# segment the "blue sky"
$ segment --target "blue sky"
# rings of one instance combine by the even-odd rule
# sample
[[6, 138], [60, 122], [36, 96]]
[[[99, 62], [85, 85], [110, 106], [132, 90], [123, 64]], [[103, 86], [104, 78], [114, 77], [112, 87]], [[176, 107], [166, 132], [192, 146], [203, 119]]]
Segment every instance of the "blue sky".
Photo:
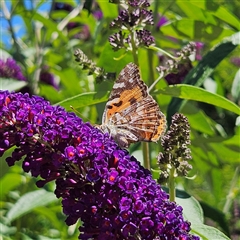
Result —
[[[0, 37], [1, 42], [3, 42], [6, 48], [9, 49], [11, 46], [11, 40], [12, 38], [8, 30], [9, 28], [9, 24], [7, 20], [5, 18], [2, 9], [0, 11]], [[16, 38], [17, 37], [22, 37], [25, 33], [24, 23], [21, 17], [19, 16], [14, 16], [12, 19], [12, 24], [14, 28]], [[38, 9], [38, 11], [43, 12], [49, 11], [51, 5], [51, 1], [44, 1], [44, 2]], [[35, 1], [25, 0], [24, 0], [25, 7], [28, 9], [30, 9], [32, 8], [31, 4]], [[11, 1], [3, 1], [2, 5], [4, 3], [10, 12], [11, 6]]]

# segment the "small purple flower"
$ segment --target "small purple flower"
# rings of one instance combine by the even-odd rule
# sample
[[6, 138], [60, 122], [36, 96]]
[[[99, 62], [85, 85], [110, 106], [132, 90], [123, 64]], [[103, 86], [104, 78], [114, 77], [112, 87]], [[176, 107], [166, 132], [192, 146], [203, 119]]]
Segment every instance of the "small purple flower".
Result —
[[149, 2], [146, 0], [129, 0], [128, 2], [131, 7], [134, 7], [137, 8], [135, 7], [140, 8], [146, 8], [150, 6]]
[[166, 22], [167, 24], [168, 20], [165, 16], [161, 16], [158, 22], [157, 23], [157, 28], [159, 28], [164, 25], [165, 25]]
[[137, 213], [141, 213], [144, 209], [145, 206], [143, 205], [145, 205], [142, 200], [138, 199], [140, 200], [137, 200], [134, 204], [134, 208]]
[[125, 38], [125, 34], [120, 31], [118, 32], [113, 34], [109, 37], [109, 41], [114, 51], [116, 51], [122, 48], [127, 47], [126, 44], [128, 42]]
[[81, 28], [81, 30], [79, 34], [79, 39], [86, 41], [90, 39], [91, 37], [90, 29], [88, 25], [86, 24], [84, 24]]
[[37, 187], [43, 187], [47, 182], [56, 181], [55, 195], [62, 200], [63, 212], [67, 215], [66, 224], [71, 225], [75, 223], [80, 219], [83, 223], [79, 229], [80, 233], [79, 239], [143, 239], [150, 240], [159, 238], [170, 239], [200, 239], [190, 234], [190, 224], [183, 219], [182, 208], [168, 200], [168, 195], [161, 188], [152, 177], [150, 171], [144, 169], [134, 157], [130, 156], [128, 152], [120, 148], [108, 134], [103, 134], [99, 129], [95, 128], [88, 123], [84, 123], [73, 113], [68, 113], [60, 106], [52, 106], [41, 97], [18, 93], [10, 93], [6, 91], [0, 91], [0, 156], [7, 150], [13, 148], [12, 156], [7, 158], [7, 162], [11, 167], [17, 161], [23, 159], [23, 169], [27, 172], [31, 172], [32, 176], [42, 178], [37, 183]]
[[159, 60], [161, 64], [158, 68], [157, 66], [157, 70], [163, 77], [164, 75], [169, 85], [173, 84], [177, 84], [182, 82], [188, 73], [192, 68], [192, 65], [190, 60], [189, 57], [191, 55], [195, 52], [195, 45], [197, 45], [193, 42], [190, 42], [185, 46], [178, 52], [176, 53], [177, 57], [178, 58], [173, 58], [169, 59], [162, 55], [159, 56]]
[[131, 220], [132, 216], [132, 212], [128, 210], [124, 210], [120, 212], [119, 217], [120, 221], [126, 223], [124, 222], [129, 222]]
[[73, 8], [70, 4], [59, 2], [55, 2], [53, 8], [55, 10], [64, 10], [68, 12], [72, 11], [73, 9]]
[[231, 63], [233, 63], [235, 66], [240, 67], [240, 57], [233, 57], [230, 59]]
[[5, 61], [1, 59], [0, 60], [0, 77], [3, 78], [11, 78], [23, 81], [27, 80], [26, 79], [23, 75], [21, 69], [19, 65], [17, 65], [16, 61], [13, 59], [9, 58]]
[[76, 149], [72, 146], [68, 146], [70, 147], [66, 147], [65, 150], [65, 157], [70, 160], [73, 160], [74, 159], [76, 154]]
[[[86, 41], [90, 39], [91, 35], [89, 27], [87, 24], [81, 24], [77, 22], [69, 22], [66, 27], [69, 32], [73, 29], [79, 28], [78, 29], [80, 30], [75, 34], [73, 36], [74, 38], [84, 40], [82, 41]], [[71, 32], [70, 35], [72, 38]]]
[[[130, 222], [130, 223], [125, 224], [122, 229], [123, 229], [123, 233], [122, 231], [124, 237], [128, 237], [127, 239], [131, 239], [129, 238], [130, 236], [134, 236], [136, 234], [137, 230], [137, 226], [134, 224]], [[132, 239], [136, 239], [137, 238], [132, 238]]]
[[105, 218], [102, 222], [102, 226], [105, 230], [109, 230], [107, 229], [111, 230], [112, 226], [112, 223], [110, 218]]
[[49, 67], [48, 66], [44, 66], [41, 71], [40, 74], [40, 81], [44, 83], [52, 86], [57, 90], [59, 90], [59, 85], [57, 84], [53, 74], [52, 75], [49, 71]]
[[204, 43], [200, 42], [195, 42], [196, 54], [195, 59], [199, 61], [202, 59], [202, 53], [201, 53], [204, 46]]
[[132, 204], [132, 200], [126, 197], [123, 197], [120, 201], [120, 208], [122, 211], [125, 210], [129, 210], [130, 209]]
[[164, 77], [169, 85], [178, 84], [182, 83], [184, 79], [192, 68], [191, 60], [187, 59], [182, 63], [178, 64], [178, 67], [177, 65], [178, 72], [176, 73], [170, 73]]
[[139, 46], [140, 45], [145, 46], [149, 46], [154, 44], [155, 40], [153, 36], [152, 36], [150, 31], [146, 30], [137, 30], [136, 32], [137, 38], [136, 36], [136, 41], [140, 42], [135, 45]]
[[103, 17], [103, 12], [101, 10], [97, 10], [93, 12], [93, 15], [98, 21], [102, 19]]
[[143, 219], [142, 217], [141, 223], [142, 224], [140, 224], [142, 229], [144, 229], [144, 231], [147, 231], [151, 230], [154, 225], [154, 224], [150, 217], [144, 217]]
[[117, 172], [119, 171], [117, 171], [113, 169], [113, 170], [110, 171], [108, 177], [108, 183], [111, 185], [113, 185], [117, 182], [119, 173]]

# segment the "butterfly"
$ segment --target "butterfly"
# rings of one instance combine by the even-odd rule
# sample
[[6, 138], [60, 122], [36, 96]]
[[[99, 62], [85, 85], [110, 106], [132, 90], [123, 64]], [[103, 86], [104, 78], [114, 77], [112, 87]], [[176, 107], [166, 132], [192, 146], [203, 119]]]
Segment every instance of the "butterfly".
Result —
[[112, 138], [117, 142], [120, 147], [127, 148], [131, 143], [135, 143], [140, 141], [153, 142], [157, 142], [166, 130], [166, 119], [163, 113], [161, 112], [157, 103], [148, 92], [148, 88], [145, 83], [141, 80], [138, 66], [133, 63], [128, 63], [120, 73], [113, 87], [105, 108], [102, 119], [102, 125], [100, 125], [100, 129], [105, 133], [109, 133]]

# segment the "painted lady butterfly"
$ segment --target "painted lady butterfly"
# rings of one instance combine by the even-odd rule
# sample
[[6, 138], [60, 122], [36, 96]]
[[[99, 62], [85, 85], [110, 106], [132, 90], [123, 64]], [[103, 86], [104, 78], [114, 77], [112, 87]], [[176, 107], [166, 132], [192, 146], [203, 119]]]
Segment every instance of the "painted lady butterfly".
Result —
[[162, 134], [165, 132], [166, 126], [166, 120], [164, 115], [160, 110], [156, 101], [149, 95], [147, 86], [140, 78], [140, 73], [137, 65], [133, 63], [129, 63], [120, 73], [114, 85], [104, 111], [100, 128], [104, 133], [108, 132], [113, 137], [120, 147], [127, 147], [132, 143], [140, 141], [153, 142], [157, 142]]

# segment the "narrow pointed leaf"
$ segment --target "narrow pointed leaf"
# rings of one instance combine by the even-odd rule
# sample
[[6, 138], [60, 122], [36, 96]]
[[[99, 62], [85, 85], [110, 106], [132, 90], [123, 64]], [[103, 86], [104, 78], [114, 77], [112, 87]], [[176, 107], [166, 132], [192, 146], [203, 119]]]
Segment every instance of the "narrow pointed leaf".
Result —
[[42, 206], [45, 206], [56, 201], [57, 201], [57, 199], [55, 195], [51, 192], [47, 192], [46, 190], [42, 189], [43, 190], [38, 190], [30, 192], [22, 196], [14, 205], [9, 211], [6, 216], [9, 222], [10, 222], [20, 217], [21, 216], [26, 214], [31, 211], [35, 208]]
[[183, 99], [190, 100], [198, 101], [214, 105], [215, 106], [220, 107], [233, 112], [239, 115], [240, 115], [240, 108], [236, 104], [225, 98], [217, 94], [212, 93], [202, 88], [184, 84], [179, 84], [177, 85], [172, 85], [163, 89], [158, 90], [158, 92], [162, 94], [169, 95]]

